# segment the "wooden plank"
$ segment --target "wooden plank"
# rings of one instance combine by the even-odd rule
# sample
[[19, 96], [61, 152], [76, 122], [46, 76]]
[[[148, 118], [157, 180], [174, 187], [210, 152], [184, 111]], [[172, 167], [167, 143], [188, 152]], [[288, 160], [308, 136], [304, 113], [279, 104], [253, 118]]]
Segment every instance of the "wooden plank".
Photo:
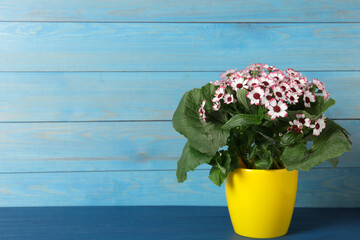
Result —
[[[186, 140], [172, 128], [171, 122], [143, 122], [141, 123], [78, 123], [14, 124], [0, 124], [0, 173], [9, 172], [37, 172], [60, 171], [110, 171], [157, 170], [176, 169], [176, 164]], [[344, 154], [340, 160], [339, 167], [360, 167], [358, 156], [360, 152], [360, 121], [343, 121], [338, 122], [352, 134], [353, 146], [353, 151]], [[320, 167], [331, 167], [326, 162]], [[208, 169], [208, 165], [202, 165], [201, 169]]]
[[[220, 239], [224, 240], [245, 239], [235, 234], [233, 230], [227, 207], [202, 207], [180, 206], [141, 206], [131, 207], [118, 206], [114, 207], [34, 207], [0, 208], [1, 216], [0, 234], [10, 240], [36, 239], [43, 240], [63, 239], [85, 239], [89, 240], [108, 239], [137, 240], [141, 239], [152, 240], [168, 240], [189, 239], [200, 240], [204, 239], [215, 240]], [[292, 240], [301, 240], [306, 239], [310, 240], [323, 239], [331, 240], [346, 239], [355, 239], [359, 236], [360, 208], [295, 208], [289, 231], [283, 239]]]
[[[84, 73], [51, 73], [47, 72], [37, 73], [9, 73], [1, 72], [0, 80], [0, 121], [85, 121], [108, 120], [170, 120], [183, 94], [190, 89], [198, 88], [205, 84], [218, 78], [221, 72], [136, 72], [126, 73], [122, 72]], [[327, 112], [327, 116], [338, 118], [360, 118], [360, 102], [357, 91], [360, 87], [360, 72], [303, 72], [309, 79], [318, 78], [326, 83], [326, 88], [337, 103]], [[132, 87], [123, 87], [130, 85]]]
[[[149, 206], [154, 205], [219, 206], [227, 206], [223, 186], [219, 188], [208, 179], [208, 171], [196, 171], [191, 173], [187, 182], [181, 184], [177, 183], [175, 171], [141, 171], [139, 172], [93, 173], [23, 174], [0, 174], [0, 206], [4, 207], [25, 206], [129, 206], [144, 205]], [[339, 168], [337, 169], [314, 169], [308, 172], [300, 172], [296, 204], [297, 207], [360, 207], [360, 168]]]
[[236, 66], [242, 66], [257, 62], [263, 62], [283, 68], [290, 67], [301, 70], [360, 70], [360, 23], [352, 24], [208, 24], [201, 23], [195, 24], [168, 23], [170, 24], [152, 23], [145, 24], [103, 23], [23, 23], [1, 22], [0, 27], [0, 43], [3, 47], [0, 51], [0, 71], [221, 71]]
[[126, 21], [137, 22], [152, 21], [165, 22], [169, 21], [182, 22], [192, 22], [196, 21], [205, 22], [211, 21], [230, 22], [328, 22], [359, 21], [360, 9], [356, 1], [351, 0], [341, 1], [330, 0], [326, 1], [314, 1], [310, 2], [305, 0], [293, 1], [280, 0], [280, 1], [271, 0], [239, 1], [232, 0], [228, 1], [214, 0], [189, 0], [176, 1], [154, 0], [150, 1], [142, 0], [121, 1], [79, 0], [68, 1], [50, 0], [45, 1], [37, 0], [28, 1], [26, 0], [3, 0], [0, 4], [0, 21]]

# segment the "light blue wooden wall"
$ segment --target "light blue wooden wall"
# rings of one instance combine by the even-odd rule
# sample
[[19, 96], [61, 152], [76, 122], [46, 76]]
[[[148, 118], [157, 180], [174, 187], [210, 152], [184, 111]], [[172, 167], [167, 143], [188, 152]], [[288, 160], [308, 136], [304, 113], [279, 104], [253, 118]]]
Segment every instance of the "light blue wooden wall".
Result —
[[0, 206], [70, 206], [105, 205], [226, 205], [224, 189], [217, 187], [208, 180], [208, 167], [204, 166], [198, 170], [189, 174], [189, 181], [178, 185], [175, 174], [176, 164], [186, 140], [173, 130], [170, 119], [182, 95], [186, 91], [217, 79], [221, 71], [235, 67], [242, 68], [254, 62], [266, 63], [283, 68], [291, 67], [301, 71], [310, 78], [318, 78], [325, 82], [328, 89], [338, 103], [327, 114], [352, 132], [353, 152], [343, 154], [338, 169], [333, 169], [326, 163], [300, 175], [296, 207], [360, 207], [360, 102], [359, 98], [360, 76], [360, 4], [357, 0], [339, 1], [278, 1], [166, 0], [137, 0], [115, 1], [80, 0], [65, 1], [55, 0], [0, 0]]

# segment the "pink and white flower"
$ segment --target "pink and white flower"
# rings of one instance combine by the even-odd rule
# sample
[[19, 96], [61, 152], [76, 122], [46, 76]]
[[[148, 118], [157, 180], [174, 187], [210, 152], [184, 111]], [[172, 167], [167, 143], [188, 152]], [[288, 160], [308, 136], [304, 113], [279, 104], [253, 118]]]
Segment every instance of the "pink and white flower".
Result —
[[325, 86], [323, 82], [321, 82], [317, 79], [313, 79], [313, 81], [318, 88], [318, 89], [322, 91], [325, 90]]
[[221, 79], [223, 80], [227, 80], [231, 74], [232, 74], [238, 69], [228, 69], [230, 70], [226, 70], [226, 72], [222, 73], [220, 76]]
[[252, 64], [246, 67], [250, 70], [253, 71], [257, 71], [261, 69], [263, 65], [264, 64], [259, 63], [256, 63]]
[[302, 128], [303, 130], [303, 124], [298, 121], [299, 120], [294, 120], [294, 122], [290, 121], [289, 124], [292, 126], [288, 128], [287, 131], [287, 132], [291, 132], [292, 131], [298, 133], [303, 133]]
[[242, 77], [240, 77], [235, 79], [231, 82], [231, 86], [233, 90], [237, 92], [238, 90], [243, 88], [247, 89], [249, 87], [247, 86], [248, 80], [246, 80]]
[[273, 80], [263, 76], [259, 78], [259, 80], [262, 84], [263, 86], [267, 88], [268, 87], [272, 87], [270, 86], [274, 85], [274, 81]]
[[309, 127], [310, 127], [311, 123], [311, 119], [309, 118], [305, 118], [305, 114], [296, 114], [296, 117], [299, 119], [295, 120], [294, 121], [294, 122], [297, 121], [304, 125], [304, 126]]
[[251, 87], [260, 86], [261, 84], [260, 80], [256, 78], [252, 78], [248, 81], [247, 85]]
[[287, 104], [280, 100], [277, 102], [275, 98], [272, 98], [269, 103], [268, 110], [269, 110], [267, 113], [270, 117], [273, 120], [278, 117], [286, 117], [288, 113], [286, 111], [288, 108]]
[[290, 88], [289, 84], [286, 82], [281, 82], [278, 86], [285, 92], [287, 92]]
[[224, 99], [223, 97], [224, 103], [229, 104], [234, 102], [234, 98], [232, 94], [228, 93], [226, 95], [225, 93]]
[[298, 103], [299, 95], [298, 97], [297, 93], [289, 91], [289, 93], [288, 91], [286, 95], [287, 97], [287, 101], [292, 104], [294, 104]]
[[198, 111], [201, 118], [202, 116], [203, 121], [205, 122], [206, 117], [205, 112], [204, 105], [205, 107], [206, 100], [203, 100], [203, 101], [199, 110]]
[[311, 103], [310, 105], [311, 102], [315, 102], [315, 95], [311, 92], [312, 91], [306, 90], [303, 97], [305, 107], [311, 107]]
[[322, 91], [323, 97], [324, 99], [328, 100], [330, 95], [330, 93], [325, 90]]
[[318, 118], [320, 119], [316, 120], [314, 125], [311, 125], [311, 128], [314, 128], [313, 133], [314, 136], [319, 136], [322, 131], [326, 126], [326, 124], [324, 118]]
[[[216, 81], [212, 84], [216, 86], [220, 86], [224, 84], [224, 82], [219, 80], [214, 80]], [[212, 83], [211, 81], [210, 83]]]
[[264, 95], [261, 99], [261, 105], [265, 105], [266, 109], [269, 105], [270, 100], [274, 97], [273, 96], [272, 92], [270, 92], [270, 88], [266, 88], [265, 93], [264, 91]]
[[257, 105], [259, 104], [261, 100], [264, 95], [264, 91], [262, 87], [258, 86], [255, 86], [252, 90], [251, 92], [250, 90], [246, 96], [246, 97], [250, 99], [250, 104], [253, 105], [253, 104]]
[[286, 96], [285, 93], [280, 86], [274, 86], [273, 85], [272, 90], [277, 101], [278, 100], [286, 100]]
[[290, 81], [289, 88], [290, 86], [290, 91], [291, 91], [297, 94], [297, 95], [301, 95], [302, 93], [301, 89], [298, 84], [294, 81]]
[[225, 93], [225, 88], [227, 87], [221, 86], [217, 89], [216, 88], [215, 95], [218, 99], [222, 99], [224, 97]]
[[272, 72], [268, 75], [268, 79], [269, 78], [276, 82], [282, 81], [285, 77], [280, 71], [275, 71], [277, 72]]
[[278, 69], [274, 66], [270, 66], [266, 64], [262, 67], [265, 68], [270, 72], [277, 70]]
[[218, 111], [220, 107], [220, 102], [214, 102], [212, 108], [214, 111]]
[[296, 76], [295, 71], [294, 69], [290, 69], [290, 67], [287, 71], [288, 75], [294, 77]]
[[305, 87], [308, 81], [307, 80], [305, 76], [305, 78], [299, 77], [301, 76], [297, 76], [292, 79], [292, 80], [296, 82], [300, 88], [301, 88]]

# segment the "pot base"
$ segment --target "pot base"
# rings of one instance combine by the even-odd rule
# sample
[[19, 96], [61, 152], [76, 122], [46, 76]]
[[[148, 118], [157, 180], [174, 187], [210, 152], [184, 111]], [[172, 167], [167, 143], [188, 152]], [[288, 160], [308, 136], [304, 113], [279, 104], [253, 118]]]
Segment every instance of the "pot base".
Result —
[[227, 176], [225, 183], [225, 187], [229, 213], [233, 226], [235, 232], [240, 235], [255, 238], [271, 238], [283, 236], [287, 233], [291, 220], [295, 203], [297, 187], [298, 171], [287, 171], [286, 169], [268, 170], [247, 169], [239, 168]]

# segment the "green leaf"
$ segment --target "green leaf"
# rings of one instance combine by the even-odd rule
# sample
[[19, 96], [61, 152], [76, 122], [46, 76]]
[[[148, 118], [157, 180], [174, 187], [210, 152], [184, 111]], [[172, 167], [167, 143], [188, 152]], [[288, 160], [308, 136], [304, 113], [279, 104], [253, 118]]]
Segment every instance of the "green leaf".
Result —
[[235, 127], [239, 127], [256, 124], [261, 124], [262, 122], [259, 117], [259, 116], [251, 114], [238, 114], [234, 116], [222, 126], [222, 129], [230, 129]]
[[321, 96], [315, 96], [316, 100], [314, 103], [311, 103], [311, 108], [305, 108], [308, 113], [315, 116], [316, 118], [320, 116], [323, 113], [330, 107], [335, 104], [335, 100], [331, 98], [328, 100], [325, 99]]
[[249, 92], [245, 89], [242, 89], [238, 90], [238, 91], [236, 95], [239, 102], [242, 107], [244, 108], [245, 112], [250, 113], [251, 113], [250, 108], [250, 101], [246, 96], [248, 93]]
[[[326, 127], [319, 136], [313, 136], [313, 142], [312, 146], [307, 152], [305, 145], [302, 143], [297, 144], [286, 147], [280, 159], [285, 163], [287, 170], [292, 170], [297, 169], [307, 171], [316, 165], [318, 165], [327, 160], [333, 161], [335, 160], [329, 160], [338, 157], [342, 154], [347, 151], [351, 151], [351, 143], [347, 136], [343, 131], [338, 128], [336, 123], [329, 119], [326, 119]], [[291, 156], [294, 160], [291, 160]]]
[[[224, 113], [220, 112], [211, 112], [211, 99], [215, 91], [215, 88], [213, 84], [209, 83], [200, 89], [194, 89], [185, 93], [180, 102], [173, 116], [172, 122], [174, 129], [186, 137], [193, 148], [212, 157], [214, 156], [218, 149], [226, 144], [227, 139], [229, 135], [229, 130], [221, 129], [221, 127], [227, 119], [224, 120]], [[207, 101], [205, 105], [206, 113], [205, 113], [207, 117], [205, 123], [200, 117], [198, 111], [204, 98]]]
[[209, 177], [210, 180], [218, 186], [220, 187], [225, 179], [227, 175], [222, 172], [219, 168], [215, 167], [213, 167], [210, 172]]
[[301, 161], [308, 153], [307, 149], [304, 143], [298, 143], [286, 147], [280, 158], [284, 163], [288, 171], [292, 170], [299, 169], [300, 164], [301, 166]]
[[204, 163], [210, 163], [212, 157], [211, 157], [196, 150], [190, 146], [189, 142], [187, 142], [184, 147], [181, 157], [177, 163], [177, 169], [176, 173], [178, 181], [179, 182], [184, 182], [187, 178], [187, 172], [189, 171], [193, 171], [195, 168]]
[[334, 169], [335, 167], [336, 169], [337, 164], [338, 166], [339, 158], [337, 157], [333, 158], [332, 158], [328, 160]]
[[233, 164], [231, 164], [232, 159], [231, 158], [229, 153], [230, 152], [222, 150], [224, 151], [219, 151], [213, 158], [209, 164], [213, 166], [210, 172], [209, 177], [216, 185], [221, 186], [222, 183], [228, 174], [228, 173], [232, 171]]
[[275, 139], [272, 136], [273, 132], [271, 128], [266, 127], [257, 125], [253, 125], [255, 126], [252, 126], [252, 131], [257, 133], [259, 134], [269, 142], [273, 144], [275, 143]]
[[254, 145], [253, 150], [250, 155], [250, 158], [253, 157], [254, 164], [254, 168], [257, 169], [268, 169], [271, 167], [272, 163], [271, 152], [267, 149], [268, 145], [269, 144], [260, 144], [262, 145], [256, 144], [258, 145]]
[[281, 137], [281, 142], [280, 142], [281, 144], [287, 146], [285, 145], [289, 145], [293, 144], [302, 139], [303, 135], [303, 134], [292, 132], [287, 133], [283, 134], [282, 139]]

